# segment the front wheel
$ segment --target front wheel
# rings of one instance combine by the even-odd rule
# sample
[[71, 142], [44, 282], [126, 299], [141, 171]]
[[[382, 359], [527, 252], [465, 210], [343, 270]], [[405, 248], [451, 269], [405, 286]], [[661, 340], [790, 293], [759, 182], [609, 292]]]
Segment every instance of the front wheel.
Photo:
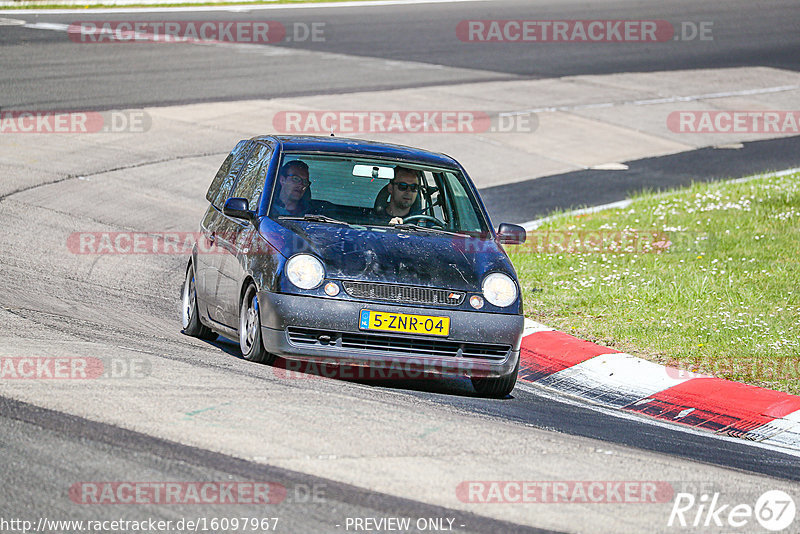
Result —
[[520, 363], [518, 357], [516, 365], [513, 371], [509, 374], [498, 377], [490, 377], [472, 378], [471, 380], [474, 388], [479, 395], [483, 397], [496, 398], [503, 398], [510, 394], [514, 387], [517, 379]]
[[183, 331], [186, 335], [208, 340], [214, 340], [219, 336], [200, 322], [198, 310], [194, 270], [191, 261], [187, 268], [185, 281], [182, 287], [182, 311], [181, 316]]
[[253, 362], [271, 364], [275, 360], [275, 356], [267, 352], [264, 348], [262, 340], [259, 308], [256, 287], [252, 282], [244, 293], [240, 308], [239, 339], [241, 351], [244, 359]]

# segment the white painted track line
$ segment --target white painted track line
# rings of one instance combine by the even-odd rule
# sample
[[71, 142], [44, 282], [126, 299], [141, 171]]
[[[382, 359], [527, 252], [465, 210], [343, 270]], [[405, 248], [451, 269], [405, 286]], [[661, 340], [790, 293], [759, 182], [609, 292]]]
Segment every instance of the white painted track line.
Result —
[[[232, 12], [301, 9], [328, 9], [397, 6], [424, 4], [476, 2], [487, 2], [491, 0], [374, 0], [361, 2], [356, 1], [344, 2], [305, 3], [291, 4], [246, 4], [215, 6], [194, 6], [190, 5], [178, 7], [128, 7], [87, 9], [83, 8], [27, 9], [14, 9], [8, 13], [19, 14], [73, 14], [78, 13], [82, 14], [121, 13], [158, 13], [181, 12], [202, 12], [225, 11]], [[154, 0], [162, 4], [164, 0]]]

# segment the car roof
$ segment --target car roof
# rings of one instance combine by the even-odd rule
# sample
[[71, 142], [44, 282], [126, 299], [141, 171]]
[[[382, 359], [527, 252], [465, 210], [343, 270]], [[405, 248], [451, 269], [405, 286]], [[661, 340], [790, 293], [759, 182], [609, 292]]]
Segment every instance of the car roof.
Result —
[[423, 163], [432, 165], [460, 169], [459, 164], [451, 157], [443, 154], [412, 147], [394, 144], [357, 139], [326, 136], [279, 136], [265, 135], [251, 138], [255, 141], [265, 141], [278, 144], [278, 150], [293, 152], [327, 152], [341, 154], [349, 154]]

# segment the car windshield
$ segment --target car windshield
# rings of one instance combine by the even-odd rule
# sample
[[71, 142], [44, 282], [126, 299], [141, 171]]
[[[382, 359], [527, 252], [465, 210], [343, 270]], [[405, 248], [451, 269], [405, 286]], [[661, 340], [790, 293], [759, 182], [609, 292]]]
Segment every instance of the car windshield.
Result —
[[486, 235], [489, 227], [463, 174], [455, 169], [434, 167], [423, 164], [339, 155], [321, 154], [287, 153], [283, 156], [271, 198], [269, 217], [276, 219], [304, 219], [316, 222], [372, 226], [393, 226], [401, 224], [400, 228], [408, 229], [412, 226], [475, 235]]

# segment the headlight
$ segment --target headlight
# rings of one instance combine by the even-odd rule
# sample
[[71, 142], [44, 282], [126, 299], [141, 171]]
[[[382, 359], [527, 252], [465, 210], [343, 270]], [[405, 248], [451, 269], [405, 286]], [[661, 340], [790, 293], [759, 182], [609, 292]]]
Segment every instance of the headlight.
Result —
[[313, 289], [321, 284], [325, 275], [325, 270], [320, 260], [313, 256], [306, 254], [300, 254], [288, 260], [285, 270], [290, 282], [299, 288], [304, 289]]
[[492, 304], [498, 307], [506, 307], [514, 303], [517, 297], [517, 292], [516, 285], [510, 277], [501, 273], [492, 273], [485, 278], [482, 284], [482, 289], [484, 297]]

